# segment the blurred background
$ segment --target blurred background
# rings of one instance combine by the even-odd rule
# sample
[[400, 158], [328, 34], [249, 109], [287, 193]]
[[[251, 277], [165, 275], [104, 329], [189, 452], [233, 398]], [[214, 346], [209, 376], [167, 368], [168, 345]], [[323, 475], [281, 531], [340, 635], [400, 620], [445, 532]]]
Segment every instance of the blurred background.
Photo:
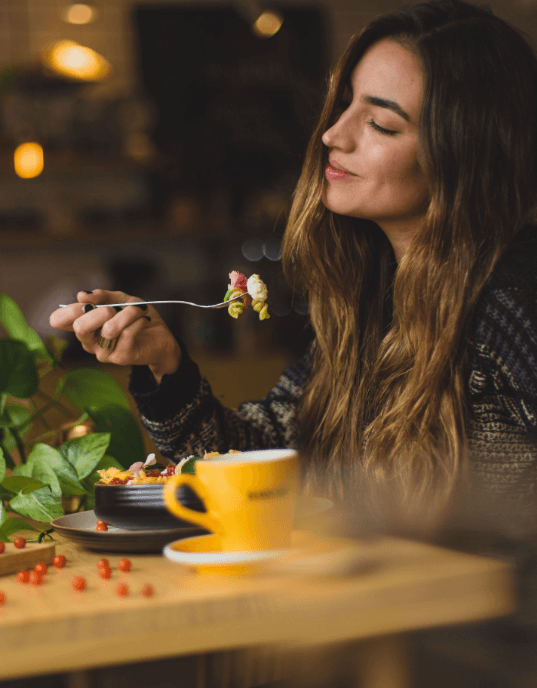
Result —
[[[284, 368], [301, 353], [308, 338], [306, 306], [285, 284], [281, 267], [281, 237], [308, 140], [323, 96], [328, 70], [349, 39], [373, 15], [402, 5], [394, 0], [291, 0], [274, 3], [261, 0], [145, 0], [98, 0], [81, 4], [62, 0], [0, 0], [0, 289], [17, 301], [29, 322], [44, 338], [53, 334], [47, 319], [59, 303], [72, 303], [78, 290], [98, 287], [122, 290], [145, 299], [183, 299], [212, 304], [224, 298], [230, 270], [259, 274], [268, 283], [271, 320], [261, 323], [251, 311], [234, 322], [224, 310], [208, 312], [183, 306], [160, 308], [174, 331], [185, 340], [219, 394], [229, 404], [265, 394]], [[494, 10], [526, 33], [533, 45], [537, 34], [537, 0], [506, 0], [490, 3]], [[85, 358], [83, 350], [70, 338], [67, 358], [75, 362]]]

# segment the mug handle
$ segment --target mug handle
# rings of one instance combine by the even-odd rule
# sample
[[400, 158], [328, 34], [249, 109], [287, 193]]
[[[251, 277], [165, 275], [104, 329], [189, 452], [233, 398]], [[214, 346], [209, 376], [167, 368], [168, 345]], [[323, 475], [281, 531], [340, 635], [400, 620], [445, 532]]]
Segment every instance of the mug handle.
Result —
[[164, 484], [163, 495], [164, 502], [168, 510], [177, 517], [200, 525], [205, 528], [213, 532], [217, 532], [221, 531], [220, 523], [212, 516], [208, 513], [199, 512], [191, 509], [178, 502], [176, 494], [178, 489], [181, 485], [187, 485], [203, 499], [203, 488], [196, 476], [185, 473], [183, 474], [171, 476]]

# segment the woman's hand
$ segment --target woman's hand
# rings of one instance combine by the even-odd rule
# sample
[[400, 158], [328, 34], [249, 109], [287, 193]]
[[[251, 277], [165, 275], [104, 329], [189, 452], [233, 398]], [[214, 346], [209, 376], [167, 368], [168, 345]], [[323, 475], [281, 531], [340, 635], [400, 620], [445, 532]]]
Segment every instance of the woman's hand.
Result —
[[[135, 306], [136, 302], [141, 300], [118, 291], [113, 292], [97, 289], [91, 292], [79, 292], [77, 296], [78, 302], [56, 310], [50, 315], [50, 325], [57, 329], [75, 332], [85, 351], [94, 354], [99, 361], [121, 365], [148, 365], [159, 384], [164, 374], [176, 372], [181, 359], [181, 351], [179, 345], [162, 319], [152, 306]], [[118, 340], [114, 350], [107, 350], [100, 347], [99, 342], [101, 337]], [[90, 308], [94, 305], [108, 303], [125, 303], [124, 307]]]

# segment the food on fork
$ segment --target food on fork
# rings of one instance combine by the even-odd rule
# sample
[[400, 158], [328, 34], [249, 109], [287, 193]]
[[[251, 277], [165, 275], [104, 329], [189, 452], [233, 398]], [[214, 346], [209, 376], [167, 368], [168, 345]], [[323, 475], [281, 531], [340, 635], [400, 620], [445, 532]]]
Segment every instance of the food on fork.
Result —
[[231, 303], [228, 307], [228, 312], [232, 317], [237, 318], [248, 308], [252, 306], [253, 310], [257, 312], [260, 320], [269, 319], [268, 308], [266, 301], [268, 294], [267, 287], [259, 275], [255, 274], [248, 279], [241, 273], [233, 270], [229, 275], [230, 281], [224, 301], [228, 301], [241, 295], [242, 297]]

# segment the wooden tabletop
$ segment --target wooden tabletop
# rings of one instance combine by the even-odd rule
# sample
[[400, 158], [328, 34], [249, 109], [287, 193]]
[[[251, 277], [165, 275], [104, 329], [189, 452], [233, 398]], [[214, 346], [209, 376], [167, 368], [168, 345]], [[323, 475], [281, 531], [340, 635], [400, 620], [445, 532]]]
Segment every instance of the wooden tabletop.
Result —
[[[374, 637], [441, 625], [490, 618], [510, 613], [513, 609], [509, 567], [503, 563], [407, 540], [383, 538], [366, 543], [345, 542], [369, 563], [352, 575], [320, 575], [282, 569], [244, 576], [198, 574], [159, 555], [131, 555], [132, 571], [123, 574], [116, 567], [123, 555], [100, 554], [84, 550], [56, 536], [56, 554], [65, 554], [68, 564], [63, 570], [51, 567], [40, 587], [19, 583], [13, 574], [0, 577], [0, 589], [7, 600], [0, 608], [0, 645], [4, 659], [0, 664], [0, 679], [74, 670], [188, 654], [267, 644], [312, 644]], [[97, 573], [97, 562], [104, 555], [113, 569], [111, 580], [102, 580]], [[71, 581], [77, 574], [88, 580], [85, 592], [72, 590]], [[148, 582], [156, 590], [153, 598], [142, 597], [140, 590]], [[118, 583], [127, 582], [130, 592], [126, 598], [116, 595]]]

